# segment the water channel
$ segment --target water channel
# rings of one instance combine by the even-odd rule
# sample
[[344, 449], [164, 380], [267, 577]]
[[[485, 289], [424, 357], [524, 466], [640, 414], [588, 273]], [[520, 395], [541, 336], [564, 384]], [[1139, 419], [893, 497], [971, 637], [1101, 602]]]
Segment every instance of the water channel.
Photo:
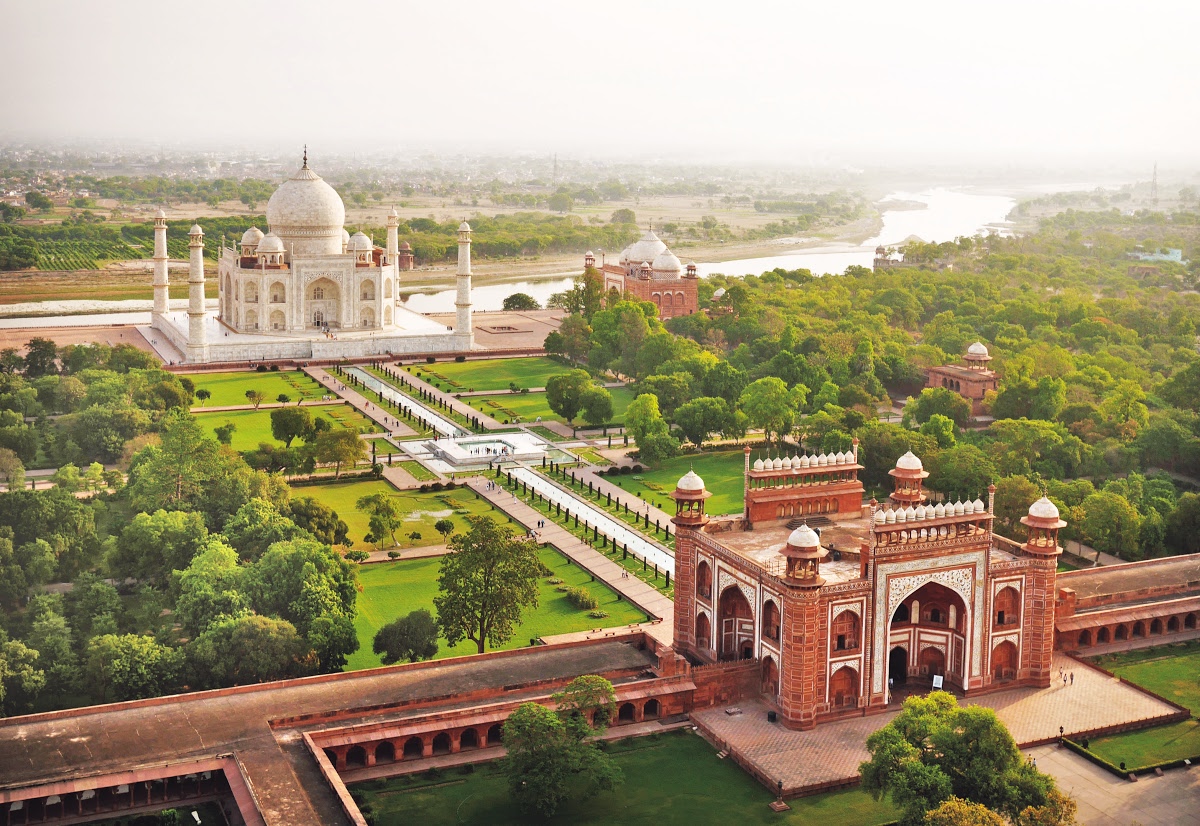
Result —
[[354, 376], [368, 389], [380, 394], [389, 401], [397, 403], [402, 410], [406, 410], [425, 419], [439, 435], [452, 438], [468, 436], [470, 432], [407, 395], [402, 393], [358, 367], [347, 367], [344, 372]]
[[570, 516], [578, 514], [581, 523], [586, 522], [589, 527], [595, 526], [602, 536], [615, 540], [618, 548], [627, 547], [629, 552], [653, 565], [674, 575], [674, 556], [649, 541], [625, 523], [569, 493], [547, 479], [524, 467], [516, 467], [510, 471], [514, 479], [524, 483], [552, 503], [556, 503]]

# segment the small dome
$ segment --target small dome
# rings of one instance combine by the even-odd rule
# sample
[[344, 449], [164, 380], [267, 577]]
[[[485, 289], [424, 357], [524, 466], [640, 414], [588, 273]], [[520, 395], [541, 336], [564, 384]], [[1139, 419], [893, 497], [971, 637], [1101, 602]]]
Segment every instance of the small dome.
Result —
[[1058, 509], [1048, 498], [1044, 496], [1031, 505], [1028, 512], [1028, 516], [1042, 519], [1055, 520], [1059, 520], [1060, 516]]
[[906, 519], [909, 521], [916, 521], [916, 512], [915, 508], [910, 505], [906, 510]]
[[973, 502], [969, 500], [964, 503], [964, 514], [970, 515], [975, 513], [975, 507]]
[[773, 470], [781, 470], [783, 465], [782, 458], [777, 456], [773, 461]]
[[960, 500], [953, 505], [954, 515], [964, 515], [965, 511], [965, 506]]
[[988, 356], [989, 352], [986, 346], [980, 342], [977, 341], [970, 345], [967, 350], [967, 354], [974, 356]]
[[902, 523], [908, 521], [907, 511], [903, 508], [898, 508], [893, 511], [895, 514], [895, 522]]
[[805, 469], [809, 468], [811, 464], [810, 459], [807, 455], [801, 456], [801, 467]]
[[755, 460], [753, 467], [754, 471], [761, 471], [764, 469], [764, 465], [763, 460], [760, 458]]
[[158, 219], [164, 219], [167, 217], [165, 211], [160, 208], [157, 212], [155, 217]]
[[837, 457], [836, 464], [843, 465], [847, 463], [848, 459], [847, 454], [843, 452], [838, 452]]
[[402, 242], [399, 246], [399, 250], [404, 251], [411, 251], [411, 245], [407, 242]]
[[785, 456], [782, 460], [782, 468], [786, 470], [792, 470], [792, 461], [790, 457]]
[[203, 231], [199, 224], [194, 224], [189, 231], [189, 235], [204, 235]]
[[692, 492], [704, 491], [705, 487], [703, 480], [693, 470], [689, 470], [687, 474], [680, 478], [677, 484], [677, 490]]
[[665, 248], [653, 259], [652, 266], [652, 270], [658, 275], [669, 277], [678, 277], [682, 272], [683, 267], [679, 259], [669, 249]]
[[394, 206], [388, 211], [387, 218], [398, 218], [398, 213]]
[[986, 506], [984, 502], [978, 497], [973, 503], [975, 513], [982, 513], [986, 512]]
[[894, 524], [897, 520], [897, 515], [895, 510], [889, 509], [887, 512], [887, 520], [886, 520], [888, 524]]
[[819, 547], [820, 541], [818, 536], [815, 531], [806, 524], [803, 524], [792, 531], [787, 540], [787, 545], [797, 548], [812, 548]]
[[469, 224], [464, 220], [460, 225], [458, 229], [461, 232], [470, 232], [471, 228]]
[[875, 513], [873, 519], [873, 523], [878, 525], [879, 524], [886, 524], [886, 513], [884, 510], [880, 510]]
[[726, 289], [722, 287], [715, 290], [713, 294], [713, 299], [719, 299], [725, 296], [726, 292]]
[[342, 244], [347, 246], [350, 240], [350, 234], [344, 227], [341, 231]]
[[935, 513], [934, 514], [935, 518], [942, 518], [946, 515], [945, 511], [946, 511], [945, 505], [939, 502], [934, 509]]
[[359, 252], [370, 251], [373, 249], [373, 243], [363, 232], [359, 231], [350, 237], [347, 250]]
[[256, 250], [259, 254], [270, 253], [284, 253], [283, 241], [273, 233], [268, 233], [258, 242]]
[[926, 506], [918, 504], [916, 508], [916, 519], [922, 520], [926, 518]]
[[895, 467], [900, 470], [914, 470], [918, 471], [923, 470], [923, 465], [920, 459], [909, 450], [897, 460]]
[[245, 231], [241, 239], [241, 244], [247, 246], [255, 246], [264, 238], [264, 233], [256, 227], [251, 227]]

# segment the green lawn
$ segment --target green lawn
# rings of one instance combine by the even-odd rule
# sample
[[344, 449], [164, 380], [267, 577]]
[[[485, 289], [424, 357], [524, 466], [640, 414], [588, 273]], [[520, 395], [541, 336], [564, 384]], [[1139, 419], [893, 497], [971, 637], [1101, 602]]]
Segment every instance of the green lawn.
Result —
[[[359, 498], [381, 492], [391, 495], [400, 505], [405, 514], [403, 527], [397, 532], [398, 548], [404, 548], [443, 544], [444, 538], [434, 528], [434, 523], [443, 518], [450, 518], [460, 532], [467, 528], [466, 516], [493, 513], [489, 505], [478, 499], [472, 491], [463, 487], [437, 493], [399, 492], [386, 481], [357, 480], [349, 482], [301, 486], [293, 489], [293, 497], [308, 496], [329, 506], [347, 523], [354, 548], [366, 550], [374, 550], [363, 538], [369, 530], [367, 515], [359, 511], [356, 504]], [[409, 539], [409, 534], [415, 531], [421, 533], [421, 539]]]
[[[274, 439], [271, 430], [270, 409], [252, 410], [218, 411], [193, 414], [206, 430], [210, 431], [230, 421], [236, 425], [230, 446], [239, 451], [255, 450], [259, 443], [282, 444]], [[361, 432], [376, 432], [381, 429], [373, 422], [348, 404], [332, 404], [307, 408], [314, 418], [326, 417], [334, 428], [353, 428]]]
[[193, 406], [198, 407], [216, 407], [248, 404], [245, 394], [248, 390], [257, 390], [263, 393], [266, 401], [274, 403], [280, 393], [287, 394], [293, 402], [302, 399], [318, 399], [328, 391], [301, 371], [263, 372], [244, 371], [244, 372], [194, 374], [188, 376], [194, 383], [197, 390], [206, 389], [213, 395], [201, 403], [198, 399]]
[[[501, 422], [517, 417], [526, 422], [533, 422], [540, 416], [543, 421], [565, 422], [563, 418], [557, 415], [549, 408], [545, 393], [505, 393], [489, 396], [464, 396], [461, 401]], [[613, 400], [613, 423], [620, 423], [628, 406], [636, 397], [633, 391], [626, 387], [608, 388]], [[576, 423], [582, 425], [582, 421], [577, 418]]]
[[1193, 717], [1185, 722], [1095, 739], [1089, 743], [1090, 750], [1117, 766], [1123, 761], [1131, 769], [1169, 760], [1200, 757], [1200, 722], [1195, 715], [1200, 712], [1200, 641], [1193, 641], [1100, 656], [1094, 662], [1126, 680], [1191, 709]]
[[411, 475], [415, 479], [422, 482], [429, 481], [436, 481], [438, 476], [416, 461], [410, 460], [407, 460], [396, 463], [403, 469]]
[[[567, 804], [551, 822], [584, 826], [639, 824], [662, 826], [726, 823], [771, 826], [874, 826], [895, 821], [899, 813], [886, 802], [874, 802], [868, 794], [856, 788], [788, 801], [792, 811], [775, 814], [768, 807], [774, 796], [729, 760], [719, 760], [709, 743], [687, 730], [609, 743], [608, 750], [622, 770], [626, 781], [612, 792], [604, 792], [589, 801]], [[484, 764], [468, 774], [466, 769], [449, 770], [434, 780], [424, 774], [367, 782], [352, 787], [373, 810], [378, 826], [418, 823], [429, 826], [469, 823], [484, 826], [506, 826], [531, 822], [510, 805], [506, 778], [496, 764]]]
[[742, 512], [744, 484], [743, 476], [744, 462], [742, 450], [685, 455], [666, 461], [660, 466], [640, 474], [611, 477], [610, 481], [639, 496], [669, 513], [673, 513], [673, 503], [670, 496], [680, 478], [692, 469], [703, 478], [707, 490], [714, 495], [706, 502], [706, 512], [716, 515]]
[[[433, 558], [364, 565], [360, 568], [359, 578], [363, 588], [358, 599], [358, 615], [354, 620], [361, 648], [349, 658], [346, 671], [380, 666], [379, 657], [372, 652], [372, 641], [377, 630], [388, 622], [419, 608], [426, 608], [433, 612], [433, 600], [438, 591], [437, 582], [440, 559]], [[647, 618], [645, 614], [627, 602], [618, 600], [618, 595], [603, 583], [590, 581], [592, 577], [554, 549], [544, 547], [539, 554], [541, 559], [565, 585], [583, 586], [591, 591], [609, 618], [592, 618], [569, 603], [564, 595], [544, 578], [540, 580], [539, 606], [528, 611], [512, 637], [501, 649], [528, 647], [530, 638], [644, 622]], [[477, 653], [475, 643], [465, 640], [450, 648], [442, 639], [437, 658]]]
[[453, 392], [496, 390], [507, 390], [511, 381], [522, 388], [545, 387], [546, 381], [551, 376], [570, 371], [571, 367], [545, 357], [532, 357], [458, 362], [439, 362], [435, 364], [417, 364], [404, 367], [406, 371], [428, 382], [440, 385], [441, 389]]

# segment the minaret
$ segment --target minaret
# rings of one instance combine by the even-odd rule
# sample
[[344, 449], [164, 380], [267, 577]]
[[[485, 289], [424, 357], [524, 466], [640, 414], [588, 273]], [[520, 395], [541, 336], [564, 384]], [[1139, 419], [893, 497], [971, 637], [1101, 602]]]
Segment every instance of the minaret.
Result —
[[387, 229], [386, 252], [389, 262], [396, 265], [398, 257], [398, 213], [393, 206], [388, 214], [386, 223]]
[[160, 209], [155, 217], [154, 232], [153, 281], [153, 302], [152, 327], [161, 327], [165, 322], [165, 317], [169, 310], [169, 285], [167, 239], [167, 224], [165, 212]]
[[187, 362], [197, 362], [205, 360], [207, 353], [207, 347], [205, 321], [205, 280], [203, 254], [204, 246], [202, 228], [194, 224], [189, 233], [189, 305], [188, 309], [189, 325], [189, 332], [187, 350]]
[[473, 345], [472, 311], [471, 304], [471, 226], [464, 220], [460, 225], [458, 233], [458, 261], [457, 276], [456, 321], [455, 332], [459, 336], [464, 349], [470, 349]]

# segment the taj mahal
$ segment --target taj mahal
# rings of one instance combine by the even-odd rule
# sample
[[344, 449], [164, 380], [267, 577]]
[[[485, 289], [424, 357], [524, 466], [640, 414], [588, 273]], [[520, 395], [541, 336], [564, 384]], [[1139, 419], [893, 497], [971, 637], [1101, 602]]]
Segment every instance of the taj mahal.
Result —
[[459, 227], [455, 326], [449, 327], [399, 305], [400, 274], [412, 268], [412, 253], [398, 242], [399, 219], [394, 207], [387, 217], [386, 247], [380, 248], [362, 231], [351, 236], [345, 227], [345, 207], [338, 193], [309, 167], [306, 150], [302, 166], [273, 193], [266, 208], [267, 233], [254, 226], [246, 230], [236, 248], [221, 247], [218, 256], [218, 310], [214, 314], [205, 307], [204, 233], [198, 224], [189, 233], [189, 295], [187, 311], [170, 311], [166, 215], [160, 210], [155, 221], [152, 330], [166, 337], [188, 363], [363, 357], [372, 355], [465, 352], [473, 349], [471, 292], [470, 227], [465, 221]]

